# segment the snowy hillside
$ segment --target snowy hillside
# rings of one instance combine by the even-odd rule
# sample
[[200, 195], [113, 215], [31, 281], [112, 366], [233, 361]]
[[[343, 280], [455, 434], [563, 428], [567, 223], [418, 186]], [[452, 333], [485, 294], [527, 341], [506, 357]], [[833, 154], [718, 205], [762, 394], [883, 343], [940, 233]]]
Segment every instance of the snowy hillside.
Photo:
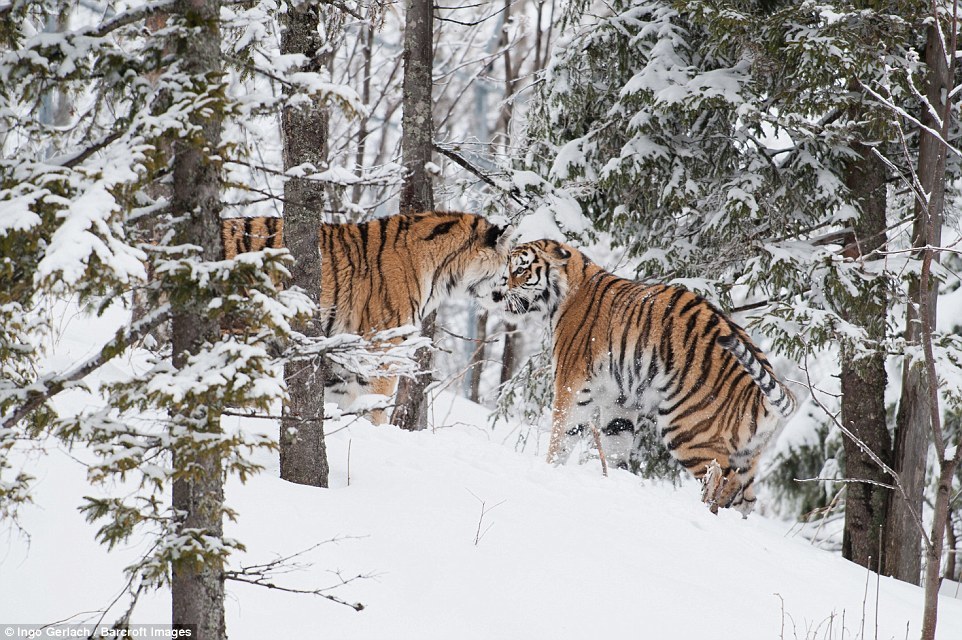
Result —
[[[716, 517], [700, 504], [694, 482], [678, 488], [648, 484], [622, 471], [602, 478], [598, 464], [554, 468], [544, 463], [531, 442], [524, 452], [516, 452], [517, 426], [489, 426], [485, 409], [446, 394], [433, 405], [434, 429], [413, 434], [362, 422], [330, 426], [331, 489], [319, 490], [279, 481], [276, 462], [265, 455], [267, 471], [244, 485], [232, 480], [226, 497], [240, 517], [227, 531], [246, 545], [248, 552], [234, 559], [233, 567], [269, 562], [332, 540], [295, 559], [303, 569], [271, 579], [277, 585], [308, 590], [348, 583], [325, 592], [366, 608], [359, 612], [321, 598], [229, 582], [227, 607], [229, 636], [260, 639], [282, 630], [301, 637], [366, 639], [583, 638], [614, 636], [653, 638], [843, 638], [901, 638], [918, 634], [922, 591], [900, 582], [868, 576], [865, 570], [788, 533], [790, 524], [724, 511]], [[0, 622], [94, 621], [123, 591], [122, 567], [143, 550], [135, 545], [109, 554], [93, 541], [94, 530], [75, 510], [82, 496], [103, 492], [86, 484], [82, 452], [53, 451], [47, 456], [24, 456], [38, 480], [34, 506], [27, 508], [22, 523], [30, 537], [7, 530], [0, 542]], [[74, 320], [57, 353], [78, 356], [86, 344], [95, 344], [104, 320], [96, 325]], [[948, 640], [962, 638], [962, 599], [942, 599], [938, 637]], [[169, 594], [145, 596], [136, 610], [134, 622], [161, 623], [169, 620]], [[274, 431], [274, 424], [234, 418], [228, 427]], [[105, 618], [111, 622], [126, 606], [122, 596]], [[78, 405], [91, 399], [77, 392], [63, 401]]]

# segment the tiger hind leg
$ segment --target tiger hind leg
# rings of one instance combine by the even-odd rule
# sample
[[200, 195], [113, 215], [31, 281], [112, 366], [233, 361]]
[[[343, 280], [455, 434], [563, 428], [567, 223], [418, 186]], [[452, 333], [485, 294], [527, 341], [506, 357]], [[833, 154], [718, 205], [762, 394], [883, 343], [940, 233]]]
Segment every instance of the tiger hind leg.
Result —
[[718, 462], [714, 459], [708, 464], [702, 479], [702, 502], [709, 505], [711, 512], [717, 514], [719, 506], [719, 498], [725, 484], [725, 474]]
[[556, 381], [555, 397], [552, 430], [548, 449], [547, 462], [555, 464], [565, 464], [581, 438], [590, 434], [590, 424], [596, 409], [590, 388], [587, 383], [573, 386], [575, 390], [569, 386], [562, 386]]
[[[383, 396], [389, 399], [393, 396], [396, 390], [397, 381], [397, 377], [379, 377], [370, 379], [368, 389], [369, 393]], [[387, 423], [387, 410], [383, 407], [372, 409], [369, 414], [370, 421], [376, 425], [381, 425]]]
[[754, 488], [754, 481], [760, 456], [760, 450], [755, 450], [744, 455], [736, 454], [732, 456], [732, 462], [738, 467], [738, 476], [739, 490], [731, 496], [728, 506], [737, 510], [746, 518], [753, 511], [756, 501], [756, 494]]
[[715, 460], [708, 464], [702, 480], [703, 484], [702, 499], [709, 507], [712, 513], [717, 513], [719, 507], [726, 508], [733, 508], [741, 513], [744, 519], [755, 508], [756, 496], [753, 485], [757, 458], [746, 468], [731, 466], [725, 469]]
[[371, 396], [383, 396], [389, 399], [393, 395], [397, 381], [397, 377], [387, 377], [365, 378], [344, 370], [338, 366], [332, 366], [325, 381], [325, 402], [334, 402], [344, 412], [356, 411], [364, 415], [375, 425], [386, 424], [388, 417], [385, 405], [391, 400], [376, 399]]

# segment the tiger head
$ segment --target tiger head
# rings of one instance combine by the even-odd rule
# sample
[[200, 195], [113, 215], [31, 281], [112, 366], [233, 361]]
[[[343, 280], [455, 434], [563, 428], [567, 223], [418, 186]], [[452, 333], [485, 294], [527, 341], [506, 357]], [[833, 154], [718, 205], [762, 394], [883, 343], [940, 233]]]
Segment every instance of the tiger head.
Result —
[[492, 291], [501, 288], [511, 247], [514, 230], [513, 225], [499, 226], [491, 223], [482, 217], [469, 214], [460, 214], [459, 224], [466, 235], [451, 232], [451, 241], [464, 243], [450, 260], [445, 261], [436, 276], [443, 272], [447, 274], [443, 287], [448, 295], [456, 291], [466, 292], [482, 302], [493, 297]]
[[[517, 318], [526, 314], [535, 314], [548, 318], [558, 309], [568, 290], [568, 280], [566, 267], [575, 250], [559, 242], [545, 239], [521, 244], [512, 251], [509, 259], [506, 286], [503, 292], [503, 309], [509, 317]], [[497, 300], [497, 291], [493, 297]]]

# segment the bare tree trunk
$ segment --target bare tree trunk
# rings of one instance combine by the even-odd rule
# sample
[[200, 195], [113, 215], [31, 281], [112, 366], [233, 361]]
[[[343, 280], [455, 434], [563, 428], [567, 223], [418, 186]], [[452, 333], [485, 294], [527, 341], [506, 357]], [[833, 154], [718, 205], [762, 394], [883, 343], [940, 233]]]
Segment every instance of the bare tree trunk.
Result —
[[[136, 324], [154, 308], [147, 291], [148, 287], [135, 287], [132, 293], [131, 308], [131, 324]], [[158, 243], [162, 236], [158, 216], [145, 216], [135, 223], [143, 238], [150, 243]], [[149, 334], [148, 344], [153, 344], [152, 349], [171, 344], [171, 323], [168, 321], [153, 329]], [[171, 186], [167, 181], [154, 180], [145, 188], [149, 197], [155, 200], [171, 198]], [[160, 105], [169, 106], [170, 100], [169, 90], [157, 86], [161, 71], [157, 70], [147, 74], [147, 79], [154, 91], [159, 93], [156, 102]], [[145, 25], [149, 33], [153, 34], [167, 26], [168, 14], [164, 12], [155, 12], [146, 18]], [[168, 158], [172, 156], [172, 142], [166, 138], [158, 142], [159, 151]], [[148, 284], [156, 281], [153, 261], [147, 260], [146, 265]], [[170, 56], [172, 43], [166, 42], [163, 50], [165, 56]], [[156, 112], [162, 112], [165, 108], [158, 108]]]
[[[324, 388], [326, 365], [322, 362], [296, 362], [285, 365], [285, 377], [290, 399], [279, 431], [280, 478], [296, 483], [322, 487], [328, 486], [329, 469], [323, 430]], [[295, 260], [291, 273], [291, 284], [302, 288], [315, 304], [320, 302], [321, 268], [318, 235], [325, 199], [323, 184], [300, 178], [291, 178], [285, 183], [284, 226], [285, 243]], [[320, 169], [327, 160], [328, 115], [326, 108], [316, 99], [311, 104], [284, 108], [281, 122], [284, 144], [284, 169], [307, 163]], [[290, 7], [282, 19], [284, 27], [281, 40], [281, 51], [285, 54], [303, 54], [308, 58], [301, 71], [318, 72], [323, 68], [325, 55], [321, 49], [324, 43], [318, 31], [321, 21], [321, 7], [315, 3], [308, 2]], [[307, 336], [319, 336], [320, 332], [317, 320], [299, 328]]]
[[[893, 462], [907, 496], [892, 492], [886, 526], [885, 574], [919, 585], [921, 567], [919, 526], [912, 512], [921, 513], [927, 452], [931, 430], [931, 392], [923, 363], [911, 367], [908, 358], [903, 369], [902, 393], [897, 416]], [[945, 151], [941, 141], [923, 130], [920, 134], [918, 176], [924, 191], [929, 195], [927, 203], [916, 202], [913, 239], [915, 247], [938, 246], [941, 240], [941, 224], [945, 187]], [[926, 96], [930, 105], [941, 113], [946, 113], [941, 96], [950, 89], [945, 57], [936, 28], [931, 25], [928, 29], [925, 60], [929, 70]], [[918, 280], [910, 282], [905, 337], [908, 344], [921, 343], [922, 331], [919, 303], [926, 305], [929, 318], [935, 318], [937, 297], [934, 287], [923, 291]], [[922, 104], [920, 120], [937, 132], [941, 127], [927, 107]]]
[[518, 341], [519, 337], [516, 325], [509, 323], [505, 323], [505, 336], [503, 349], [501, 374], [500, 381], [503, 384], [509, 380], [514, 374], [516, 369], [517, 359]]
[[[404, 48], [403, 108], [402, 117], [402, 160], [405, 171], [405, 177], [400, 196], [400, 209], [403, 214], [434, 210], [433, 185], [426, 166], [432, 160], [433, 138], [432, 94], [433, 86], [433, 4], [431, 0], [406, 0]], [[398, 386], [395, 409], [390, 422], [404, 429], [411, 430], [423, 429], [426, 425], [425, 390], [431, 380], [433, 353], [428, 349], [420, 349], [416, 357], [419, 370], [424, 373], [414, 378], [402, 378]], [[432, 313], [422, 321], [422, 334], [434, 338], [436, 313]]]
[[[504, 89], [504, 98], [499, 118], [499, 126], [502, 130], [505, 155], [510, 157], [511, 135], [514, 96], [517, 86], [517, 82], [511, 62], [510, 48], [504, 47], [503, 62], [505, 76]], [[511, 323], [505, 323], [505, 336], [502, 354], [501, 384], [505, 383], [514, 375], [517, 362], [518, 341], [517, 326]], [[504, 0], [504, 19], [506, 24], [510, 14], [511, 0]], [[504, 40], [503, 44], [507, 45], [507, 31], [502, 31]], [[541, 35], [539, 22], [537, 36], [539, 44]], [[539, 21], [542, 8], [539, 2], [538, 9]]]
[[[373, 7], [369, 7], [368, 11], [369, 23], [364, 29], [363, 58], [362, 102], [366, 105], [370, 104], [371, 92], [371, 68], [373, 55], [374, 35], [375, 30], [373, 18]], [[359, 125], [358, 136], [358, 144], [355, 161], [359, 177], [365, 165], [365, 160], [369, 130], [368, 116], [362, 115]], [[362, 192], [362, 184], [354, 184], [351, 199], [356, 206], [360, 203]]]
[[[928, 422], [939, 465], [939, 477], [933, 509], [931, 529], [926, 544], [924, 587], [924, 605], [921, 640], [934, 640], [937, 626], [938, 596], [942, 578], [942, 558], [947, 527], [952, 525], [949, 515], [955, 472], [962, 460], [962, 442], [956, 442], [951, 458], [947, 457], [948, 450], [942, 428], [942, 418], [937, 388], [938, 381], [934, 356], [933, 339], [936, 323], [937, 282], [932, 284], [932, 262], [939, 262], [944, 205], [948, 135], [950, 129], [958, 44], [958, 0], [952, 6], [950, 40], [947, 44], [942, 38], [938, 5], [933, 2], [933, 20], [928, 28], [925, 60], [929, 70], [926, 96], [928, 104], [923, 106], [923, 123], [931, 119], [931, 109], [941, 116], [940, 141], [929, 131], [921, 132], [918, 178], [929, 206], [917, 208], [916, 222], [924, 219], [924, 232], [915, 240], [922, 240], [922, 265], [920, 273], [918, 306], [919, 334], [925, 357], [924, 379], [929, 413]], [[934, 144], [935, 149], [924, 156], [922, 146], [927, 141]], [[925, 460], [923, 451], [922, 466]]]
[[[850, 301], [850, 305], [844, 312], [845, 319], [865, 329], [869, 341], [874, 344], [871, 356], [856, 359], [849, 348], [843, 348], [841, 358], [841, 419], [843, 424], [881, 459], [889, 464], [891, 456], [891, 438], [888, 430], [884, 398], [886, 384], [885, 355], [881, 345], [886, 336], [887, 301], [884, 289], [866, 281], [859, 296]], [[842, 551], [845, 558], [880, 572], [879, 552], [890, 492], [881, 485], [891, 482], [886, 473], [851, 438], [844, 438], [845, 464], [844, 474], [846, 479], [867, 481], [849, 483], [846, 488], [845, 515]], [[854, 147], [860, 155], [846, 166], [846, 183], [860, 207], [861, 213], [852, 233], [846, 238], [845, 257], [853, 259], [877, 259], [869, 256], [886, 243], [886, 165], [868, 148], [857, 142]]]
[[434, 210], [434, 195], [431, 177], [425, 166], [432, 161], [433, 137], [432, 93], [433, 89], [433, 3], [429, 0], [405, 0], [406, 14], [403, 58], [404, 62], [402, 124], [402, 162], [406, 173], [400, 196], [400, 213], [413, 213]]
[[482, 311], [477, 314], [476, 318], [474, 334], [477, 341], [470, 360], [470, 372], [469, 399], [473, 402], [478, 403], [480, 399], [480, 386], [486, 354], [486, 348], [488, 311]]
[[[177, 231], [177, 242], [197, 245], [202, 248], [202, 259], [215, 260], [221, 257], [220, 209], [221, 205], [221, 182], [219, 164], [210, 160], [220, 145], [222, 121], [218, 110], [212, 109], [206, 118], [194, 113], [191, 119], [198, 132], [189, 139], [178, 139], [174, 144], [172, 207], [176, 215], [185, 216]], [[226, 639], [224, 612], [224, 580], [222, 562], [210, 561], [200, 565], [191, 558], [184, 562], [172, 561], [172, 622], [175, 626], [196, 625], [196, 637], [205, 640]], [[219, 451], [200, 452], [191, 462], [192, 474], [174, 480], [172, 506], [180, 515], [178, 528], [198, 530], [216, 538], [223, 535], [223, 470]], [[222, 74], [219, 23], [220, 0], [179, 0], [174, 10], [195, 28], [190, 37], [176, 40], [176, 54], [185, 72], [198, 83], [219, 82]], [[220, 322], [209, 319], [206, 309], [186, 301], [174, 306], [172, 338], [174, 367], [182, 368], [189, 356], [200, 352], [205, 342], [216, 342], [220, 336]], [[172, 420], [197, 432], [217, 432], [220, 428], [220, 413], [212, 407], [193, 407], [178, 415], [174, 407]]]
[[943, 577], [951, 580], [956, 580], [956, 575], [958, 543], [953, 514], [950, 508], [947, 514], [946, 529], [946, 543], [948, 554], [945, 569], [943, 573]]
[[940, 473], [933, 510], [933, 522], [931, 527], [930, 542], [926, 550], [926, 568], [923, 585], [925, 592], [925, 601], [922, 624], [921, 640], [934, 640], [937, 625], [938, 595], [942, 580], [941, 563], [947, 526], [950, 522], [949, 513], [952, 491], [953, 477], [962, 457], [962, 449], [956, 449], [956, 455], [950, 460], [944, 460], [944, 449], [940, 454]]

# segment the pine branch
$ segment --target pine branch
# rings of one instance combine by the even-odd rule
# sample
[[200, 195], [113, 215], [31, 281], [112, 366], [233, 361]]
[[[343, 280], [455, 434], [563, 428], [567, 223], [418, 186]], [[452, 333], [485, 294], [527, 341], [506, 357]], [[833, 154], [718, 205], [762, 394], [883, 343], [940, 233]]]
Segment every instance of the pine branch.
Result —
[[125, 131], [119, 130], [111, 133], [94, 142], [91, 146], [78, 153], [50, 160], [51, 164], [62, 166], [66, 168], [72, 168], [78, 165], [98, 151], [104, 149], [122, 136]]
[[96, 27], [82, 33], [83, 36], [103, 37], [115, 30], [146, 18], [153, 14], [167, 11], [175, 4], [175, 0], [157, 0], [157, 1], [149, 3], [122, 13], [102, 23]]
[[81, 380], [98, 369], [131, 345], [141, 339], [170, 317], [170, 305], [164, 305], [139, 321], [123, 332], [118, 332], [115, 338], [102, 347], [97, 354], [67, 373], [57, 376], [52, 376], [39, 382], [42, 389], [29, 389], [26, 401], [5, 418], [2, 423], [4, 428], [10, 428], [34, 412], [50, 399], [66, 389], [70, 384]]

